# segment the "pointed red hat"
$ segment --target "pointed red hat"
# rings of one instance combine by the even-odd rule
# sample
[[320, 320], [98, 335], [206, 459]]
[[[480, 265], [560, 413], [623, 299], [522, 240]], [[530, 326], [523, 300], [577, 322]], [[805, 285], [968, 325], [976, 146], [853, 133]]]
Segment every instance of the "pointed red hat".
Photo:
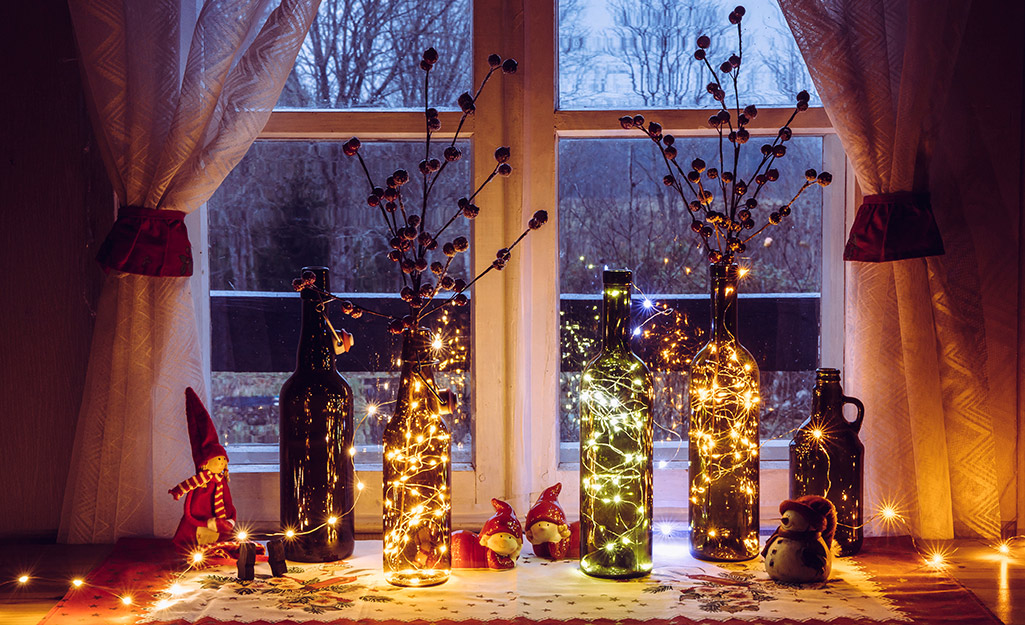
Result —
[[537, 501], [530, 509], [526, 517], [526, 527], [530, 527], [534, 523], [540, 521], [546, 521], [562, 525], [566, 525], [566, 517], [564, 511], [558, 501], [558, 496], [561, 491], [561, 483], [557, 483], [542, 492]]
[[197, 472], [210, 459], [217, 456], [227, 456], [226, 449], [219, 443], [217, 433], [211, 418], [202, 401], [190, 386], [185, 390], [186, 400], [186, 411], [187, 423], [192, 453]]
[[522, 528], [511, 506], [507, 503], [494, 497], [491, 501], [496, 513], [486, 521], [479, 534], [482, 539], [496, 533], [507, 532], [513, 535], [518, 539], [522, 540]]

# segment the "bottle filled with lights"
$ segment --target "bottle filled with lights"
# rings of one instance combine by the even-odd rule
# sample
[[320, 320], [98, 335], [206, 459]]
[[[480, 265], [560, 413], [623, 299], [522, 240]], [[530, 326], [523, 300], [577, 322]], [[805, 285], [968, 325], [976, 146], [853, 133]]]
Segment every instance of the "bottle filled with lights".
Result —
[[301, 289], [302, 318], [296, 370], [281, 388], [279, 400], [280, 410], [280, 514], [282, 525], [295, 536], [285, 542], [285, 554], [288, 559], [303, 562], [330, 562], [351, 556], [354, 547], [354, 465], [349, 451], [353, 443], [353, 397], [351, 388], [336, 370], [336, 356], [348, 348], [352, 338], [346, 333], [336, 334], [326, 314], [324, 293], [329, 293], [329, 270], [324, 267], [303, 268], [303, 280], [311, 282], [315, 289]]
[[759, 369], [752, 355], [739, 342], [737, 336], [737, 293], [738, 267], [734, 264], [714, 263], [710, 266], [711, 280], [711, 328], [709, 341], [696, 353], [691, 363], [689, 389], [690, 422], [689, 427], [689, 500], [691, 553], [700, 560], [739, 561], [753, 558], [759, 553]]
[[[863, 494], [864, 446], [858, 436], [864, 416], [864, 406], [858, 399], [845, 396], [841, 387], [839, 369], [819, 368], [816, 372], [811, 415], [799, 428], [789, 446], [790, 468], [790, 499], [806, 495], [818, 495], [826, 498], [836, 507], [837, 527], [834, 537], [840, 548], [840, 556], [854, 555], [860, 550], [863, 539]], [[853, 404], [857, 410], [856, 418], [849, 422], [843, 415], [844, 404]]]
[[450, 458], [451, 434], [442, 416], [453, 410], [454, 394], [436, 389], [434, 378], [433, 336], [425, 330], [415, 328], [406, 331], [402, 353], [401, 376], [395, 412], [389, 421], [383, 436], [384, 459], [383, 468], [384, 493], [383, 568], [386, 581], [399, 586], [429, 586], [445, 582], [451, 574], [451, 472]]
[[587, 575], [606, 578], [629, 578], [648, 574], [652, 568], [652, 527], [653, 381], [647, 367], [631, 350], [629, 342], [632, 275], [630, 271], [607, 271], [603, 275], [602, 341], [601, 352], [583, 369], [580, 396], [580, 567]]

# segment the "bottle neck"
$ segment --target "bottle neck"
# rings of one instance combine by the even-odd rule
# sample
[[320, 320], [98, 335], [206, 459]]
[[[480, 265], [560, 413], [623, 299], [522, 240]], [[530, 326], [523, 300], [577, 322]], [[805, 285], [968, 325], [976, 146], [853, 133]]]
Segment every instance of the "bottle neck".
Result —
[[407, 410], [424, 402], [437, 412], [437, 399], [431, 389], [435, 386], [434, 377], [434, 362], [431, 346], [431, 337], [424, 331], [415, 334], [407, 335], [404, 340], [402, 352], [402, 367], [396, 408], [397, 412]]
[[320, 301], [316, 296], [308, 297], [304, 294], [302, 301], [302, 318], [299, 345], [297, 355], [297, 370], [316, 371], [334, 371], [336, 366], [335, 341], [333, 334], [325, 320], [324, 315], [319, 309]]
[[812, 416], [820, 421], [829, 421], [834, 418], [842, 418], [843, 395], [841, 386], [839, 382], [817, 380], [813, 391], [812, 408]]
[[737, 339], [738, 314], [737, 309], [737, 283], [735, 274], [719, 275], [714, 271], [711, 277], [711, 337], [718, 342]]
[[603, 322], [602, 349], [606, 351], [629, 351], [631, 288], [630, 284], [604, 284], [602, 315]]

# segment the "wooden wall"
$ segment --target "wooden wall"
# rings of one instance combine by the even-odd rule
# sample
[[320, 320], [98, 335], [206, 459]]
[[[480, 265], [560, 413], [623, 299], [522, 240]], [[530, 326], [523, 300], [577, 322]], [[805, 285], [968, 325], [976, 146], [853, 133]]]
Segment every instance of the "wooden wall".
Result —
[[56, 535], [91, 340], [95, 306], [103, 274], [92, 257], [113, 221], [115, 201], [94, 141], [84, 101], [76, 48], [66, 3], [62, 0], [7, 3], [0, 24], [0, 75], [3, 81], [0, 103], [0, 413], [0, 540], [35, 538], [52, 539]]

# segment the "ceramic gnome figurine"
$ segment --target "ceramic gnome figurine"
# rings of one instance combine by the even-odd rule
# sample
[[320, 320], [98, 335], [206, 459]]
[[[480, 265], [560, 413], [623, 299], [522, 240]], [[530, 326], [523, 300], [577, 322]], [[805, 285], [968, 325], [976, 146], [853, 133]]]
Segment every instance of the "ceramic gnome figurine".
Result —
[[184, 512], [173, 539], [174, 546], [182, 553], [190, 553], [198, 547], [209, 549], [212, 545], [221, 552], [216, 555], [236, 557], [238, 551], [233, 532], [236, 521], [236, 513], [228, 485], [228, 458], [224, 447], [219, 443], [217, 434], [209, 414], [197, 394], [191, 387], [186, 389], [186, 415], [192, 454], [197, 473], [168, 491], [177, 500], [185, 496]]
[[522, 548], [523, 530], [511, 506], [505, 502], [494, 497], [491, 501], [496, 513], [486, 521], [479, 534], [479, 542], [486, 550], [485, 557], [488, 568], [493, 569], [509, 569], [513, 568]]
[[780, 506], [781, 519], [779, 528], [772, 534], [762, 552], [765, 562], [765, 569], [772, 579], [783, 582], [796, 583], [822, 582], [829, 578], [833, 560], [832, 545], [836, 524], [835, 508], [829, 500], [821, 496], [807, 495], [794, 500], [784, 500]]
[[[552, 560], [577, 557], [571, 554], [573, 543], [571, 527], [567, 523], [565, 512], [557, 500], [561, 490], [561, 483], [557, 483], [542, 492], [536, 503], [528, 511], [525, 522], [526, 529], [525, 536], [532, 545], [535, 555]], [[579, 543], [575, 548], [579, 551]]]
[[452, 568], [465, 568], [469, 569], [484, 568], [501, 570], [513, 568], [522, 547], [522, 528], [511, 506], [505, 502], [493, 497], [492, 504], [496, 511], [485, 523], [479, 534], [463, 530], [457, 530], [452, 533]]

